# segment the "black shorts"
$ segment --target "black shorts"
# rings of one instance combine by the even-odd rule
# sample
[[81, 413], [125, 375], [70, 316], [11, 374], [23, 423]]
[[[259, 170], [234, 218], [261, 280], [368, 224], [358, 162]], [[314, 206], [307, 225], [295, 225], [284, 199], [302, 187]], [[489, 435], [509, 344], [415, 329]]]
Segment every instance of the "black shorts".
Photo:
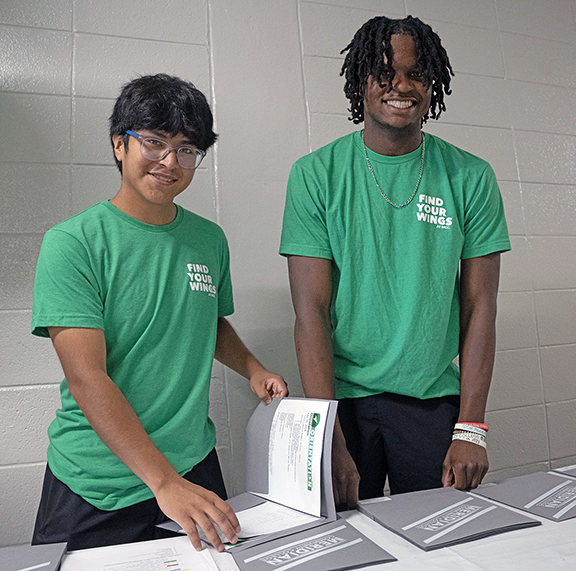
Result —
[[[68, 550], [80, 549], [155, 539], [172, 535], [155, 526], [167, 519], [160, 509], [154, 497], [127, 507], [111, 511], [101, 510], [87, 502], [54, 476], [47, 465], [32, 542], [32, 545], [61, 542], [68, 542]], [[223, 499], [227, 499], [226, 492], [216, 451], [213, 449], [204, 460], [183, 476], [187, 480], [214, 492]]]
[[391, 494], [441, 487], [442, 465], [451, 441], [454, 425], [457, 421], [459, 409], [459, 396], [451, 396], [423, 400], [389, 393], [359, 398], [339, 400], [338, 414], [348, 449], [357, 466], [361, 478], [359, 491], [360, 499], [382, 496], [387, 476]]

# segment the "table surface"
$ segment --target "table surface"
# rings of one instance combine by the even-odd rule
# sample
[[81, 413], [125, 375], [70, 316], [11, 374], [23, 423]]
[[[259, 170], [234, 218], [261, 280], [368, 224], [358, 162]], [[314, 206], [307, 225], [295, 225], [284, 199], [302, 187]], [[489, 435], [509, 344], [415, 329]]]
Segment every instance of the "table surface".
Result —
[[[540, 526], [512, 531], [457, 545], [426, 552], [356, 511], [349, 511], [338, 514], [399, 560], [394, 562], [367, 567], [370, 571], [500, 571], [576, 571], [576, 518], [560, 522], [555, 522], [529, 514], [533, 518], [543, 522]], [[215, 562], [221, 571], [239, 571], [231, 555], [226, 553], [221, 554], [210, 548]]]
[[[529, 514], [543, 523], [539, 526], [507, 532], [470, 542], [426, 552], [381, 526], [364, 515], [354, 510], [338, 514], [399, 560], [394, 562], [367, 567], [370, 571], [516, 571], [576, 571], [576, 518], [560, 522], [555, 522]], [[209, 550], [220, 571], [239, 571], [230, 553], [219, 553], [210, 546]], [[75, 551], [65, 555], [64, 569], [74, 569]]]

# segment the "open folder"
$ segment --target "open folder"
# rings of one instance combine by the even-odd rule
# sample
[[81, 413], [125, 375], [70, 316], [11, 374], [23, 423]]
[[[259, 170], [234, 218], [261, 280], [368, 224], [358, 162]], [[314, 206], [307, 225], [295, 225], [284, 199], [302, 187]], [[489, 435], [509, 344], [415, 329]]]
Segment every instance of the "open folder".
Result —
[[239, 537], [242, 541], [230, 549], [241, 550], [289, 534], [309, 529], [336, 519], [331, 473], [331, 457], [332, 437], [337, 405], [336, 401], [296, 398], [274, 399], [270, 405], [259, 404], [249, 420], [246, 431], [246, 492], [232, 498], [228, 501], [236, 513], [242, 527]]
[[[238, 536], [240, 541], [234, 545], [226, 544], [228, 550], [243, 550], [258, 544], [334, 521], [336, 517], [332, 486], [331, 467], [331, 455], [333, 428], [336, 416], [337, 402], [329, 400], [294, 398], [275, 399], [268, 405], [260, 403], [249, 420], [246, 431], [246, 485], [247, 491], [228, 500], [239, 520], [243, 531]], [[167, 522], [159, 526], [174, 531], [181, 531], [180, 526], [174, 522]]]

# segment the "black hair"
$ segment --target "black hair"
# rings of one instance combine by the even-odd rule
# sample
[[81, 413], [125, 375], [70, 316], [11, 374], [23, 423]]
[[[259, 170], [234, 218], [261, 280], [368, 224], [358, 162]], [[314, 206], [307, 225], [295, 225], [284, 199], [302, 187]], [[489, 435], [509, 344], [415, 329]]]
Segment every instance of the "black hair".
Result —
[[[217, 134], [213, 132], [213, 116], [205, 96], [191, 83], [167, 74], [158, 74], [139, 77], [125, 84], [122, 88], [109, 119], [109, 131], [111, 139], [115, 135], [122, 135], [127, 149], [129, 136], [125, 134], [127, 130], [136, 130], [143, 129], [155, 131], [161, 131], [173, 136], [182, 133], [198, 148], [205, 151], [213, 145], [217, 138]], [[114, 159], [121, 173], [122, 166], [114, 154]]]
[[370, 75], [378, 79], [383, 88], [382, 78], [384, 72], [389, 72], [388, 88], [392, 90], [392, 81], [395, 74], [394, 70], [385, 63], [384, 56], [388, 62], [393, 62], [393, 52], [390, 41], [393, 34], [410, 35], [414, 40], [417, 57], [417, 63], [425, 88], [431, 87], [431, 106], [422, 120], [423, 124], [429, 118], [438, 119], [442, 111], [445, 111], [444, 94], [449, 95], [451, 78], [454, 74], [446, 51], [442, 45], [439, 36], [426, 24], [419, 19], [411, 16], [401, 19], [390, 19], [384, 16], [379, 16], [368, 21], [357, 31], [349, 45], [340, 52], [347, 52], [340, 75], [345, 75], [346, 82], [343, 90], [350, 103], [351, 120], [356, 124], [364, 122], [364, 93], [366, 84]]

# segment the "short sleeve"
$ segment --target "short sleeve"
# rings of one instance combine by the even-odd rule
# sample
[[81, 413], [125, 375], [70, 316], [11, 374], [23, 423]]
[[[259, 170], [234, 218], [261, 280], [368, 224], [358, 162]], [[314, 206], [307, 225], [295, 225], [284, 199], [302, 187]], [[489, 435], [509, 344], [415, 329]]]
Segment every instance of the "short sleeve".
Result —
[[230, 315], [234, 313], [233, 294], [230, 270], [230, 257], [228, 243], [223, 231], [222, 233], [222, 250], [220, 276], [220, 280], [218, 290], [218, 316], [222, 317]]
[[282, 231], [280, 250], [281, 255], [296, 255], [331, 259], [333, 258], [326, 221], [326, 208], [325, 197], [318, 180], [296, 163], [292, 168], [288, 182]]
[[485, 169], [481, 175], [475, 188], [470, 189], [470, 197], [465, 205], [464, 222], [464, 244], [461, 259], [483, 256], [495, 252], [502, 252], [510, 250], [510, 244], [502, 199], [494, 171], [487, 164]]
[[49, 337], [48, 327], [79, 327], [103, 329], [103, 306], [97, 276], [90, 262], [90, 258], [84, 246], [74, 237], [63, 231], [52, 229], [46, 233], [41, 247], [36, 270], [32, 316], [32, 334], [42, 337]]

